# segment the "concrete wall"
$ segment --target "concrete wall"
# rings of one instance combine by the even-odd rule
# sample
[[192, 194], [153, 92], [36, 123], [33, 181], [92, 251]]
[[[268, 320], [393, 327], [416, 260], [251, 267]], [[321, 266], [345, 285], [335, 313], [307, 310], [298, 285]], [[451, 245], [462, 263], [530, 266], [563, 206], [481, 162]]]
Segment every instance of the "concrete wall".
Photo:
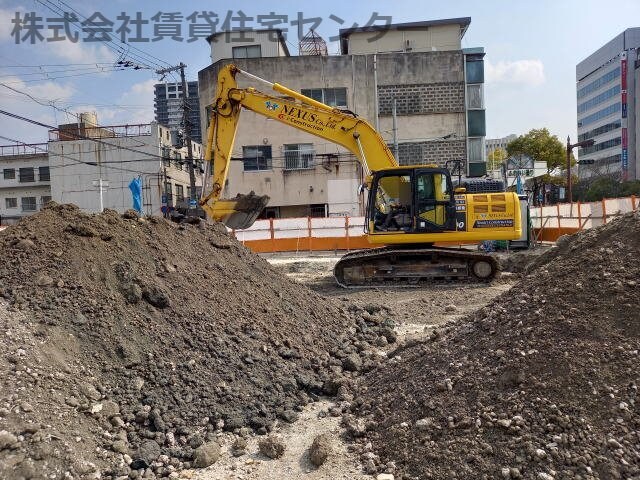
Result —
[[348, 49], [349, 54], [365, 54], [408, 51], [415, 52], [426, 52], [446, 50], [457, 50], [461, 49], [460, 26], [457, 24], [433, 26], [427, 28], [406, 30], [390, 30], [386, 32], [354, 32], [350, 34], [348, 40], [349, 44]]
[[240, 46], [261, 45], [261, 57], [277, 57], [286, 55], [285, 47], [279, 42], [276, 32], [258, 31], [253, 31], [249, 32], [222, 32], [215, 35], [210, 43], [212, 64], [220, 60], [233, 58], [233, 47]]
[[[39, 171], [39, 167], [44, 167], [49, 165], [47, 153], [36, 153], [32, 154], [25, 154], [0, 156], [0, 219], [3, 224], [9, 224], [22, 217], [36, 212], [33, 211], [22, 211], [22, 197], [36, 197], [36, 211], [40, 210], [43, 204], [43, 197], [47, 197], [51, 196], [50, 182], [40, 180]], [[19, 168], [34, 168], [34, 182], [23, 183], [19, 181]], [[15, 178], [4, 180], [4, 168], [15, 170]], [[6, 208], [6, 198], [15, 198], [17, 202], [17, 208]]]

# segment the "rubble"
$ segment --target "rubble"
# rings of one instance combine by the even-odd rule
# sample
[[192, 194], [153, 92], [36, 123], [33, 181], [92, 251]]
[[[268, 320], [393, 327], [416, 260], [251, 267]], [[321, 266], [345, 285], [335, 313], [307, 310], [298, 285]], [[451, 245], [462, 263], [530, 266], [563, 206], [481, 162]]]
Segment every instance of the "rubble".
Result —
[[376, 365], [375, 342], [385, 332], [373, 323], [354, 318], [343, 307], [286, 278], [230, 236], [221, 225], [179, 225], [155, 217], [143, 222], [130, 213], [125, 218], [110, 210], [98, 215], [83, 214], [74, 206], [49, 203], [43, 210], [0, 233], [0, 326], [4, 348], [0, 355], [0, 478], [76, 478], [91, 475], [101, 478], [164, 476], [211, 461], [211, 446], [222, 430], [240, 432], [249, 429], [264, 436], [279, 421], [294, 421], [303, 406], [324, 394], [337, 393], [336, 378], [347, 384], [356, 373], [342, 370], [343, 360], [360, 358], [359, 370], [368, 372]]
[[370, 442], [375, 453], [366, 469], [382, 472], [386, 463], [395, 462], [399, 479], [523, 478], [528, 479], [623, 479], [640, 477], [640, 399], [637, 388], [640, 383], [640, 328], [637, 280], [640, 276], [640, 216], [630, 213], [602, 227], [562, 240], [559, 246], [508, 291], [471, 316], [449, 322], [439, 329], [440, 334], [402, 349], [400, 354], [389, 353], [390, 361], [359, 379], [351, 412], [345, 416], [346, 425], [362, 446]]

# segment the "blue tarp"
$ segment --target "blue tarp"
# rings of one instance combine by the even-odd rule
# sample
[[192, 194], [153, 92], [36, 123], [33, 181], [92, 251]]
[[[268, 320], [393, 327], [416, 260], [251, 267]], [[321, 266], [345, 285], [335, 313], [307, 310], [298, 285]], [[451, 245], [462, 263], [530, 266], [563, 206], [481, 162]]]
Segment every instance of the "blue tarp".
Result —
[[131, 190], [133, 199], [133, 208], [140, 213], [142, 213], [142, 177], [137, 177], [132, 180], [129, 185], [129, 189]]

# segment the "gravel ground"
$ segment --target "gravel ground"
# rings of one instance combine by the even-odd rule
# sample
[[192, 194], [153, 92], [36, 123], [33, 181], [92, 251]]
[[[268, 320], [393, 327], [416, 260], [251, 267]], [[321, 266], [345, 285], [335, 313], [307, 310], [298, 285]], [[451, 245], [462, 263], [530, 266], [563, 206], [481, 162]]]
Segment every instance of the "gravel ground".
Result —
[[[344, 289], [335, 285], [332, 276], [332, 267], [340, 257], [333, 255], [288, 255], [281, 254], [266, 256], [269, 263], [278, 268], [290, 278], [306, 285], [329, 299], [337, 300], [347, 310], [363, 314], [367, 319], [374, 311], [373, 316], [393, 321], [400, 343], [429, 336], [433, 328], [450, 320], [457, 319], [484, 306], [495, 297], [508, 290], [515, 280], [514, 275], [504, 274], [500, 279], [489, 285], [434, 285], [418, 288], [380, 289]], [[277, 425], [273, 433], [281, 436], [286, 448], [283, 457], [276, 459], [269, 459], [258, 452], [257, 444], [260, 437], [253, 437], [248, 440], [247, 454], [236, 458], [231, 447], [234, 441], [231, 436], [220, 439], [223, 446], [220, 460], [208, 469], [199, 471], [194, 478], [198, 480], [273, 479], [297, 479], [320, 480], [347, 479], [374, 479], [377, 475], [366, 475], [366, 464], [371, 452], [354, 452], [352, 444], [345, 442], [346, 430], [338, 418], [326, 412], [339, 412], [341, 404], [339, 396], [337, 400], [324, 400], [306, 406], [299, 418], [293, 425]], [[315, 437], [329, 431], [333, 438], [334, 451], [325, 464], [317, 469], [310, 464], [308, 450]], [[381, 352], [391, 350], [391, 346], [381, 348]]]

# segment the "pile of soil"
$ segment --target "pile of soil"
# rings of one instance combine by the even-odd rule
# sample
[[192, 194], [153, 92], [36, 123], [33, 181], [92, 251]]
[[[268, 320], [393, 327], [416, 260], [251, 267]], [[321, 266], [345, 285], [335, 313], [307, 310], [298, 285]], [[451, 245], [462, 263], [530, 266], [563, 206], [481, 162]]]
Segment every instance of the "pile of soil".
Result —
[[396, 478], [437, 479], [635, 479], [640, 478], [640, 313], [640, 215], [631, 213], [606, 226], [563, 240], [555, 255], [505, 293], [470, 317], [450, 323], [426, 340], [397, 349], [383, 366], [360, 378], [351, 414], [344, 419], [353, 435], [362, 438], [364, 465], [373, 471], [396, 471]]
[[53, 204], [0, 234], [0, 324], [4, 346], [0, 356], [0, 478], [130, 478], [166, 476], [181, 468], [204, 465], [216, 459], [219, 449], [209, 444], [223, 431], [251, 430], [265, 435], [278, 420], [293, 422], [302, 406], [324, 394], [335, 395], [354, 372], [374, 368], [374, 344], [390, 336], [388, 329], [355, 322], [347, 311], [283, 276], [231, 237], [221, 225], [179, 225], [155, 218], [140, 219], [131, 211], [122, 216], [111, 210], [98, 215], [83, 214], [75, 206]]

